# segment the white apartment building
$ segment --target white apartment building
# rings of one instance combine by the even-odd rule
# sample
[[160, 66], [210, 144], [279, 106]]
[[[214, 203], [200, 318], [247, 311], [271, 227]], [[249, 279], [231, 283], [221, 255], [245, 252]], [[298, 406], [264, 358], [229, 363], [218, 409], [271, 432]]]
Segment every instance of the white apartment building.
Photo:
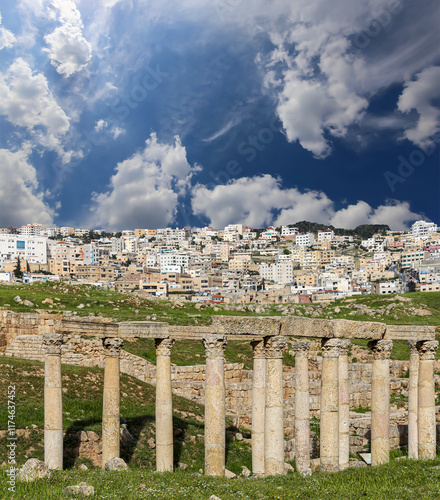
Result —
[[416, 221], [411, 227], [411, 234], [415, 237], [426, 236], [433, 232], [437, 232], [438, 228], [436, 224], [432, 222], [428, 222], [421, 220], [420, 221]]
[[171, 266], [180, 266], [183, 268], [188, 268], [189, 259], [189, 255], [186, 253], [165, 252], [160, 254], [159, 259], [159, 265], [162, 272], [164, 271], [162, 270]]
[[298, 234], [299, 232], [298, 228], [296, 227], [282, 226], [281, 229], [281, 236], [293, 236]]
[[334, 239], [335, 235], [334, 231], [330, 230], [325, 230], [327, 231], [318, 231], [317, 236], [317, 241], [320, 242], [330, 242]]
[[35, 223], [33, 224], [22, 225], [19, 231], [22, 236], [40, 236], [41, 233], [44, 227], [40, 224]]
[[243, 225], [241, 224], [230, 224], [224, 228], [224, 232], [226, 237], [226, 234], [234, 233], [238, 233], [239, 235], [243, 235]]
[[259, 266], [259, 271], [261, 279], [272, 281], [278, 284], [288, 284], [292, 283], [293, 279], [293, 267], [292, 262], [280, 262], [275, 264], [270, 264], [264, 263]]
[[11, 234], [7, 234], [5, 235], [0, 235], [0, 260], [13, 260], [19, 257], [23, 260], [26, 260], [30, 263], [34, 263], [47, 264], [47, 237], [27, 236]]
[[304, 234], [300, 234], [296, 236], [296, 245], [299, 246], [309, 247], [312, 246], [315, 240], [314, 235], [311, 233], [308, 233]]

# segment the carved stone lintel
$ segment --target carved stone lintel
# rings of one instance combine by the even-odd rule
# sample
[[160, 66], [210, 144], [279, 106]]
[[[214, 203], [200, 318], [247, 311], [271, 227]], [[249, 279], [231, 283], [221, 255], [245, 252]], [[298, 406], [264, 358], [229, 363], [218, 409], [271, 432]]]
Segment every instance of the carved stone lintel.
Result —
[[325, 338], [321, 340], [322, 353], [322, 357], [325, 358], [338, 358], [340, 354], [340, 340], [338, 339], [330, 338], [332, 339]]
[[393, 340], [378, 340], [374, 341], [370, 341], [367, 346], [371, 349], [375, 360], [379, 360], [390, 359], [391, 352], [393, 347]]
[[254, 340], [256, 341], [251, 341], [251, 343], [253, 350], [253, 357], [256, 358], [265, 358], [266, 354], [264, 344], [264, 340]]
[[169, 356], [171, 355], [171, 351], [175, 341], [174, 339], [155, 339], [156, 355], [159, 356]]
[[439, 342], [434, 340], [430, 340], [432, 341], [421, 341], [417, 342], [417, 348], [419, 353], [420, 359], [421, 360], [435, 360], [435, 358], [436, 352], [439, 346]]
[[108, 338], [103, 338], [103, 342], [104, 352], [105, 356], [112, 357], [118, 357], [120, 356], [120, 352], [123, 345], [123, 340], [119, 338], [111, 337], [106, 337]]
[[62, 334], [49, 333], [45, 333], [43, 336], [43, 345], [46, 349], [46, 354], [53, 355], [61, 355], [61, 348], [63, 341]]
[[287, 342], [285, 337], [281, 336], [274, 336], [272, 337], [265, 337], [264, 342], [266, 354], [266, 358], [282, 358], [284, 349], [287, 347]]
[[203, 343], [206, 353], [207, 358], [224, 357], [224, 350], [227, 343], [227, 339], [226, 335], [214, 334], [203, 335]]
[[340, 356], [346, 355], [344, 356], [347, 356], [348, 355], [351, 344], [351, 341], [348, 339], [341, 339], [339, 340], [340, 344]]
[[410, 353], [413, 354], [417, 354], [419, 353], [417, 347], [417, 341], [408, 341], [408, 344], [410, 349]]
[[310, 349], [311, 343], [312, 342], [303, 341], [305, 342], [292, 342], [291, 344], [292, 348], [295, 352], [295, 357], [308, 357]]

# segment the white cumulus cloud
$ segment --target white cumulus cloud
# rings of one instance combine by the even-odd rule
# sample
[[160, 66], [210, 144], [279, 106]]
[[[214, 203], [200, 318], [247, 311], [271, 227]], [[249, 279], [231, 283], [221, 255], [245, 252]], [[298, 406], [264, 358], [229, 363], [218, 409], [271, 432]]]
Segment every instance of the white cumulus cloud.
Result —
[[15, 152], [5, 149], [0, 149], [0, 226], [3, 227], [12, 225], [16, 227], [37, 220], [41, 223], [46, 224], [52, 224], [55, 213], [53, 209], [44, 201], [44, 194], [38, 183], [35, 169], [28, 160], [29, 151], [24, 149], [19, 150]]
[[73, 0], [53, 0], [50, 5], [51, 13], [61, 24], [53, 32], [45, 36], [45, 40], [48, 46], [46, 50], [49, 54], [52, 65], [56, 68], [57, 72], [68, 77], [78, 72], [87, 66], [92, 57], [92, 46], [85, 38], [82, 31], [83, 25], [80, 13]]
[[182, 146], [180, 139], [176, 136], [173, 144], [160, 143], [153, 132], [147, 140], [144, 148], [125, 161], [118, 163], [115, 174], [111, 177], [108, 191], [104, 193], [94, 194], [91, 225], [107, 228], [111, 230], [122, 228], [151, 227], [149, 228], [163, 227], [173, 222], [176, 214], [179, 195], [184, 194], [188, 187], [192, 176], [199, 168], [188, 163], [185, 147]]
[[[4, 49], [5, 48], [11, 48], [14, 44], [16, 42], [16, 38], [14, 34], [6, 28], [0, 27], [0, 50]], [[0, 16], [0, 23], [1, 25], [2, 18], [1, 13]]]
[[286, 189], [282, 187], [280, 179], [277, 179], [268, 174], [260, 176], [250, 177], [244, 177], [224, 185], [218, 185], [211, 189], [199, 184], [192, 189], [192, 207], [195, 215], [205, 217], [209, 220], [210, 225], [217, 227], [223, 227], [228, 224], [240, 222], [255, 227], [264, 227], [270, 225], [278, 226], [305, 220], [347, 228], [353, 228], [360, 224], [387, 224], [393, 229], [403, 229], [408, 227], [411, 222], [423, 216], [412, 212], [408, 203], [393, 201], [375, 208], [371, 207], [368, 203], [361, 201], [344, 209], [336, 210], [334, 201], [321, 191], [308, 191], [302, 192], [295, 188]]
[[425, 69], [417, 75], [415, 80], [407, 83], [398, 101], [398, 109], [404, 113], [408, 113], [412, 110], [416, 110], [419, 115], [418, 122], [414, 128], [410, 128], [405, 131], [403, 136], [415, 144], [423, 148], [431, 145], [433, 137], [440, 131], [440, 111], [439, 107], [433, 104], [433, 100], [439, 98], [440, 94], [440, 66], [433, 66]]

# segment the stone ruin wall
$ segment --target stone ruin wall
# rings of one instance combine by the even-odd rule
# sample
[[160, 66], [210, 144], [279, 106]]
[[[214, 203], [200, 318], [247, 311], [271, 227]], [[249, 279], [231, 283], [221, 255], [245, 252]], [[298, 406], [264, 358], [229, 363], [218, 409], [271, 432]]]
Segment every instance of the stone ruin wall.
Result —
[[[41, 319], [39, 313], [16, 313], [0, 309], [0, 352], [7, 356], [43, 361], [45, 353], [42, 346]], [[226, 414], [236, 425], [250, 428], [251, 424], [250, 418], [252, 403], [252, 370], [245, 370], [242, 363], [225, 364]], [[90, 336], [75, 334], [67, 335], [62, 346], [62, 363], [80, 366], [95, 366], [104, 367], [104, 352], [101, 338], [94, 338], [91, 330]], [[205, 365], [172, 366], [171, 376], [173, 393], [202, 404], [205, 396]], [[372, 367], [371, 363], [350, 363], [349, 370], [350, 409], [371, 408], [371, 383]], [[286, 440], [286, 453], [293, 452], [294, 424], [294, 368], [285, 367], [283, 376], [285, 405], [284, 418]], [[153, 364], [142, 358], [122, 350], [120, 360], [121, 372], [128, 374], [148, 383], [155, 384], [156, 369]], [[361, 452], [370, 440], [371, 414], [352, 413], [350, 417], [350, 448], [352, 453]], [[310, 405], [310, 415], [319, 418], [321, 382], [321, 357], [312, 352], [309, 361]], [[390, 390], [392, 394], [407, 396], [409, 379], [404, 377], [409, 368], [409, 361], [395, 361], [390, 361]], [[396, 448], [407, 443], [407, 411], [391, 411], [390, 448]], [[437, 440], [440, 441], [440, 408], [437, 408]], [[440, 377], [436, 374], [436, 390], [440, 391]], [[435, 372], [440, 372], [440, 360], [436, 360]]]

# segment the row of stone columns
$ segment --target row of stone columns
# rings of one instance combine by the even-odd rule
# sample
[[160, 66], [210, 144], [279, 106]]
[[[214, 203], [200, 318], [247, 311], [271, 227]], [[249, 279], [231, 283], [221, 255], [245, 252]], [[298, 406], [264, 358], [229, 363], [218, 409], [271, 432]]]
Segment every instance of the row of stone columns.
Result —
[[[275, 336], [252, 342], [254, 357], [252, 403], [252, 468], [255, 475], [284, 474], [284, 440], [283, 352], [287, 345], [285, 337]], [[321, 470], [331, 472], [347, 467], [349, 459], [349, 416], [348, 353], [351, 341], [343, 339], [322, 339], [321, 433], [320, 431]], [[410, 458], [435, 458], [436, 447], [434, 369], [435, 352], [438, 347], [438, 341], [410, 342], [411, 355], [410, 362], [408, 428], [409, 439], [408, 446]], [[205, 474], [210, 475], [225, 475], [225, 408], [224, 353], [227, 336], [211, 334], [203, 337], [206, 357], [205, 420]], [[46, 348], [45, 369], [45, 461], [51, 469], [63, 469], [63, 441], [61, 363], [62, 334], [46, 333], [42, 340]], [[371, 442], [372, 466], [389, 461], [389, 428], [390, 406], [389, 362], [392, 346], [391, 340], [379, 340], [368, 343], [373, 353]], [[158, 471], [171, 471], [173, 467], [173, 438], [171, 368], [170, 357], [174, 339], [156, 339], [156, 450]], [[103, 404], [103, 437], [102, 460], [103, 466], [114, 457], [120, 457], [120, 352], [124, 341], [118, 338], [103, 338], [105, 358]], [[311, 342], [297, 342], [292, 344], [295, 354], [295, 417], [296, 465], [300, 473], [310, 468], [310, 423], [308, 357]]]

